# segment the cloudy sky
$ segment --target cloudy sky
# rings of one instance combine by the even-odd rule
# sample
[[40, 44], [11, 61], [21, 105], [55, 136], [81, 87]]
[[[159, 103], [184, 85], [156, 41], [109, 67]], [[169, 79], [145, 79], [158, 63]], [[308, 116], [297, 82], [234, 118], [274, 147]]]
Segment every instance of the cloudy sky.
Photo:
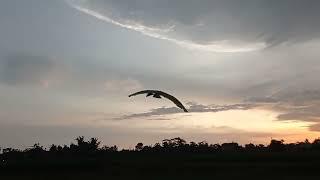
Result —
[[[45, 0], [1, 0], [0, 8], [0, 147], [25, 147], [37, 142], [46, 145], [53, 143], [61, 144], [70, 143], [76, 136], [97, 137], [105, 144], [132, 147], [139, 141], [149, 144], [157, 142], [165, 138], [180, 136], [189, 141], [199, 141], [206, 140], [211, 143], [217, 143], [235, 141], [242, 143], [267, 143], [272, 138], [282, 138], [289, 142], [320, 137], [320, 84], [317, 77], [320, 72], [319, 50], [320, 46], [320, 1], [316, 0], [303, 1], [299, 0], [204, 0], [200, 1], [186, 0]], [[175, 95], [185, 104], [190, 113], [184, 113], [168, 100], [141, 97], [127, 98], [128, 94], [143, 89], [159, 89]]]

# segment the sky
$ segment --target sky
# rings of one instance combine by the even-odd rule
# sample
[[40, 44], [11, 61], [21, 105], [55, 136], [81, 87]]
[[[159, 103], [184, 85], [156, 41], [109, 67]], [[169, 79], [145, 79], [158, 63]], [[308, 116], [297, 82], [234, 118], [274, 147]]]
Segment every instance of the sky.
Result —
[[[266, 144], [273, 138], [293, 142], [320, 137], [320, 85], [317, 80], [320, 69], [319, 53], [320, 43], [320, 1], [316, 0], [303, 1], [297, 0], [204, 0], [200, 1], [186, 0], [47, 0], [1, 0], [0, 8], [0, 147], [27, 147], [38, 142], [46, 146], [53, 144], [70, 144], [77, 136], [98, 137], [104, 144], [133, 149], [136, 143], [154, 144], [166, 138], [181, 137], [189, 141], [206, 141], [210, 143], [218, 143], [235, 141], [242, 144], [251, 142]], [[144, 89], [159, 89], [176, 96], [190, 112], [185, 113], [179, 109], [169, 100], [138, 96], [128, 99], [128, 94]]]

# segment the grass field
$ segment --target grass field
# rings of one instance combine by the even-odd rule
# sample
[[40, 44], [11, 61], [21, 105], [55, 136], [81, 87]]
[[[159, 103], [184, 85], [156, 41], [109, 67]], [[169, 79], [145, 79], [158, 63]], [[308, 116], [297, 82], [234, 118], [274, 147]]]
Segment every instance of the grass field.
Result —
[[207, 154], [149, 153], [143, 153], [137, 152], [123, 153], [119, 152], [95, 159], [64, 160], [60, 159], [49, 161], [35, 160], [16, 163], [11, 164], [1, 168], [1, 179], [97, 179], [218, 179], [238, 179], [240, 178], [251, 179], [320, 179], [320, 174], [319, 170], [320, 164], [320, 153], [314, 152], [302, 153], [213, 153]]

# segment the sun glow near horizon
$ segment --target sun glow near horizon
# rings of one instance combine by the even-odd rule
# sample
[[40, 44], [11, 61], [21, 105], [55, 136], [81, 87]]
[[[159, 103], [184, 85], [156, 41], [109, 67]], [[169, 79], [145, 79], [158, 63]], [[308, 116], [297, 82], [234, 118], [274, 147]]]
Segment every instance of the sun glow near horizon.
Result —
[[[277, 120], [278, 113], [269, 110], [255, 109], [249, 110], [234, 110], [218, 112], [198, 113], [182, 113], [170, 115], [154, 116], [143, 118], [136, 118], [120, 121], [113, 121], [113, 124], [117, 127], [124, 127], [136, 131], [145, 131], [151, 134], [161, 134], [166, 137], [174, 135], [180, 135], [189, 139], [199, 135], [203, 136], [202, 140], [208, 140], [208, 142], [213, 142], [210, 138], [214, 135], [215, 139], [221, 137], [221, 142], [229, 141], [231, 138], [224, 138], [225, 136], [232, 137], [232, 141], [243, 143], [261, 143], [265, 144], [269, 143], [271, 138], [279, 139], [283, 139], [287, 142], [292, 142], [303, 141], [307, 138], [311, 140], [320, 137], [320, 132], [309, 131], [309, 127], [312, 123], [295, 120], [289, 121], [283, 121]], [[128, 126], [128, 121], [130, 122]]]

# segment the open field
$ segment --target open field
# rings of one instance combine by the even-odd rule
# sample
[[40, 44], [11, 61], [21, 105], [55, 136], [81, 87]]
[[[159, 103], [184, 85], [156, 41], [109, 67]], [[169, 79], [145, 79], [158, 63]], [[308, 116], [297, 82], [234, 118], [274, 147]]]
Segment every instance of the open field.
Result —
[[14, 163], [1, 168], [1, 173], [3, 178], [14, 179], [103, 179], [183, 179], [210, 179], [214, 178], [227, 179], [243, 178], [258, 179], [282, 178], [299, 179], [312, 178], [316, 179], [320, 178], [319, 167], [320, 163], [320, 153], [316, 152], [312, 153], [224, 153], [196, 154], [154, 153], [126, 152], [112, 153], [98, 159], [84, 159], [74, 160], [60, 159], [49, 161], [36, 160]]

